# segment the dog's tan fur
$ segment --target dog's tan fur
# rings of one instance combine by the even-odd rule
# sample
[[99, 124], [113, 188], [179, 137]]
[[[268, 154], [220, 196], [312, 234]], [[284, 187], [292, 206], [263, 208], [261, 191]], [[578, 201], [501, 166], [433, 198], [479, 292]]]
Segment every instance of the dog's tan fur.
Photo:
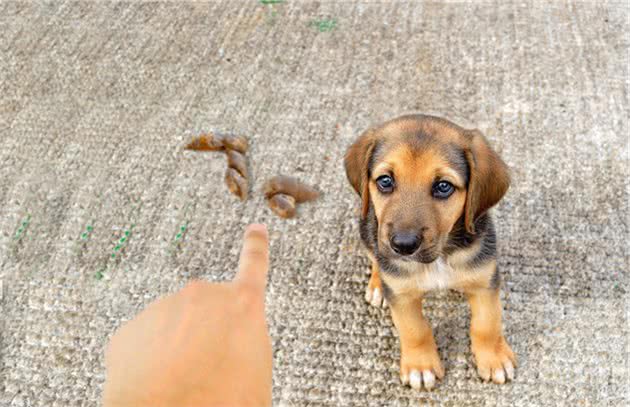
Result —
[[[432, 388], [436, 377], [442, 379], [444, 372], [430, 326], [422, 313], [422, 298], [429, 291], [436, 289], [456, 289], [466, 293], [471, 309], [471, 346], [481, 378], [501, 383], [512, 377], [516, 359], [502, 334], [497, 265], [494, 253], [495, 234], [487, 211], [503, 197], [509, 186], [509, 175], [505, 165], [478, 131], [464, 129], [443, 119], [415, 114], [399, 118], [367, 131], [348, 150], [345, 162], [348, 179], [362, 199], [361, 224], [362, 238], [366, 245], [373, 265], [367, 292], [383, 293], [390, 306], [394, 323], [399, 332], [401, 343], [400, 375], [403, 382], [419, 388], [421, 378], [425, 388]], [[414, 258], [396, 255], [391, 249], [390, 236], [400, 229], [417, 231], [423, 237]], [[431, 188], [437, 180], [451, 183], [455, 191], [446, 199], [436, 199]], [[392, 176], [396, 181], [394, 192], [380, 193], [375, 181], [382, 175]]]

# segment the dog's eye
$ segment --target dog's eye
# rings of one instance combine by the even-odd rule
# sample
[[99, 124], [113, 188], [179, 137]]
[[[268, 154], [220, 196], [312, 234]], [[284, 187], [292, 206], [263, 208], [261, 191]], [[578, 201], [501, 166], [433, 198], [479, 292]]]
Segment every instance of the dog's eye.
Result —
[[380, 192], [385, 193], [389, 193], [393, 191], [394, 185], [394, 181], [392, 177], [387, 175], [383, 175], [379, 177], [378, 177], [376, 181], [377, 186]]
[[433, 186], [433, 197], [440, 199], [445, 199], [449, 197], [453, 193], [455, 189], [453, 185], [446, 181], [438, 181]]

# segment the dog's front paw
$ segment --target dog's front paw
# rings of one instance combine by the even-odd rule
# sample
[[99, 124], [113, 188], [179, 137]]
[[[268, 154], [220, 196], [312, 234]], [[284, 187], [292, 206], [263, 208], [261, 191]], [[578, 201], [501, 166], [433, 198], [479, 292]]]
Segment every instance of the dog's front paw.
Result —
[[365, 296], [365, 300], [370, 304], [378, 308], [382, 307], [383, 308], [387, 307], [387, 302], [385, 298], [384, 298], [382, 286], [380, 279], [378, 276], [378, 274], [372, 273], [371, 277], [367, 286]]
[[403, 384], [408, 385], [414, 389], [419, 390], [424, 386], [425, 389], [430, 390], [434, 388], [436, 384], [436, 379], [442, 379], [444, 376], [444, 372], [437, 349], [433, 346], [420, 347], [403, 351], [400, 363], [400, 376]]
[[382, 293], [382, 289], [379, 287], [372, 287], [368, 284], [365, 295], [365, 300], [371, 305], [378, 308], [383, 308], [387, 307], [387, 302]]
[[513, 352], [502, 335], [498, 339], [491, 341], [483, 341], [481, 340], [473, 341], [471, 348], [476, 361], [478, 374], [485, 381], [491, 380], [495, 383], [502, 384], [509, 380], [513, 380], [516, 363], [516, 358]]

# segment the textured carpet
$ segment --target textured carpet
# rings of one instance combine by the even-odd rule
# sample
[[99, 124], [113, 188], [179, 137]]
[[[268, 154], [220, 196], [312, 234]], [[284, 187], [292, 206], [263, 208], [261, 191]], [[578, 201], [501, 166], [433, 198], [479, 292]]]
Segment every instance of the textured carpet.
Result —
[[[271, 231], [272, 266], [267, 301], [274, 352], [274, 401], [277, 406], [402, 406], [436, 402], [448, 406], [477, 405], [626, 405], [629, 390], [627, 273], [628, 269], [628, 3], [533, 3], [307, 2], [116, 3], [94, 2], [13, 3], [0, 1], [0, 279], [2, 283], [0, 361], [0, 406], [78, 406], [98, 404], [104, 378], [103, 348], [114, 329], [158, 296], [176, 290], [194, 277], [220, 282], [234, 274], [243, 226], [254, 221], [267, 223]], [[502, 386], [480, 383], [473, 366], [468, 337], [469, 311], [460, 294], [436, 293], [425, 302], [448, 375], [437, 390], [427, 394], [401, 387], [398, 377], [398, 343], [388, 311], [373, 309], [363, 302], [367, 262], [358, 247], [357, 199], [346, 182], [341, 161], [345, 149], [363, 128], [400, 114], [419, 111], [438, 114], [483, 131], [513, 170], [513, 187], [495, 213], [499, 232], [506, 335], [520, 359], [516, 382]], [[207, 129], [234, 130], [250, 137], [254, 196], [244, 204], [229, 194], [223, 182], [225, 163], [220, 155], [185, 152], [180, 148], [194, 135]], [[325, 192], [319, 201], [301, 206], [297, 220], [280, 220], [268, 210], [259, 191], [265, 179], [280, 173], [294, 174]]]

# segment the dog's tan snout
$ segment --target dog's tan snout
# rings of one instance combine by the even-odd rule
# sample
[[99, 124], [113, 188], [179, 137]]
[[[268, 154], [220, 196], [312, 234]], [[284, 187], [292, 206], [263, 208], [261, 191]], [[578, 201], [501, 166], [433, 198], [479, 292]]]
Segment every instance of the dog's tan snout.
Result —
[[390, 245], [393, 251], [401, 255], [410, 255], [416, 252], [420, 246], [422, 242], [422, 236], [415, 231], [411, 230], [405, 230], [392, 233], [390, 237]]

